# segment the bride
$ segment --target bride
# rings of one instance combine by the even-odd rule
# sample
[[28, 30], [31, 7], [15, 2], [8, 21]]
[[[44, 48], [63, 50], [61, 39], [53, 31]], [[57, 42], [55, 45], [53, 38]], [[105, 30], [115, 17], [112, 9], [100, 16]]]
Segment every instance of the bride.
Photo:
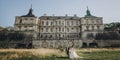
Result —
[[69, 51], [69, 58], [73, 59], [74, 58], [79, 58], [79, 57], [75, 51], [75, 49], [74, 48], [70, 48]]

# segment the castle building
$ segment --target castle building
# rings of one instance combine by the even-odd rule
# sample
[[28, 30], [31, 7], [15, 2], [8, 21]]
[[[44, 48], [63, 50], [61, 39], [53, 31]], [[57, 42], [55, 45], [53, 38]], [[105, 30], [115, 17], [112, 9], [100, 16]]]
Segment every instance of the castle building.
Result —
[[91, 15], [90, 11], [89, 10], [87, 6], [87, 8], [86, 15], [83, 17], [81, 17], [81, 25], [80, 23], [81, 27], [82, 31], [81, 30], [82, 34], [82, 38], [87, 38], [88, 36], [88, 39], [90, 35], [92, 37], [93, 35], [93, 38], [96, 34], [97, 33], [102, 33], [104, 29], [103, 22], [103, 21], [102, 17], [98, 17]]
[[38, 17], [36, 17], [33, 13], [33, 11], [32, 6], [29, 10], [28, 14], [27, 15], [17, 16], [16, 16], [14, 25], [14, 29], [15, 31], [19, 31], [24, 32], [30, 34], [34, 36], [36, 35], [38, 28], [37, 30], [38, 21], [39, 21]]
[[98, 17], [91, 15], [91, 14], [88, 8], [87, 7], [86, 15], [83, 17], [79, 17], [75, 14], [74, 16], [68, 16], [67, 14], [64, 16], [49, 16], [45, 15], [40, 17], [36, 17], [33, 13], [33, 11], [32, 6], [29, 10], [28, 14], [27, 15], [17, 16], [16, 17], [14, 27], [15, 31], [18, 31], [25, 32], [25, 33], [33, 35], [33, 36], [35, 40], [34, 39], [33, 43], [35, 46], [39, 46], [41, 44], [39, 43], [43, 44], [40, 41], [41, 40], [70, 40], [68, 41], [75, 40], [79, 40], [81, 41], [79, 42], [83, 42], [80, 40], [88, 38], [90, 37], [88, 36], [95, 36], [96, 33], [101, 33], [104, 29], [102, 17]]

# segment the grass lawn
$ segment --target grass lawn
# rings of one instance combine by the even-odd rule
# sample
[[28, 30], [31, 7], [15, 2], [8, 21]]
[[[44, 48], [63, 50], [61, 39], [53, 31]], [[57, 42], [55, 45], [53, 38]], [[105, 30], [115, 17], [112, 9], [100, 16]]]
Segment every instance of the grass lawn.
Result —
[[93, 48], [88, 48], [84, 49], [76, 49], [77, 54], [82, 57], [84, 58], [75, 59], [71, 59], [67, 58], [67, 55], [66, 55], [64, 50], [56, 49], [0, 49], [0, 60], [120, 60], [120, 49], [118, 48], [95, 48], [97, 49]]

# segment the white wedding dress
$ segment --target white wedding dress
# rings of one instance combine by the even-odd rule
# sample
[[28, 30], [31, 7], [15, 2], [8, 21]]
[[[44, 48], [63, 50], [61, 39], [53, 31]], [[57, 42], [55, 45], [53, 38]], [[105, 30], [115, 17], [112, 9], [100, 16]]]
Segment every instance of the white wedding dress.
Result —
[[74, 49], [70, 49], [69, 52], [69, 56], [71, 59], [74, 58], [79, 58], [79, 57], [75, 51]]

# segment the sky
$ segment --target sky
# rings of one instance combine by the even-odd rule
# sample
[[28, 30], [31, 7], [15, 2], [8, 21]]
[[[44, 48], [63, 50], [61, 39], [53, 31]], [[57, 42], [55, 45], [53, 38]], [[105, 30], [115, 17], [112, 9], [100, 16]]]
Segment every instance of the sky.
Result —
[[45, 14], [49, 15], [47, 16], [52, 16], [54, 14], [56, 16], [65, 16], [65, 14], [69, 14], [67, 15], [72, 16], [75, 14], [80, 17], [84, 17], [86, 13], [86, 9], [88, 8], [86, 8], [88, 5], [90, 12], [91, 10], [91, 14], [98, 17], [103, 17], [103, 23], [119, 22], [120, 22], [120, 0], [0, 0], [0, 26], [6, 27], [9, 26], [14, 26], [15, 19], [15, 15], [16, 16], [26, 15], [28, 12], [30, 8], [30, 7], [32, 3], [33, 12], [35, 15], [35, 16], [39, 17], [44, 15]]

